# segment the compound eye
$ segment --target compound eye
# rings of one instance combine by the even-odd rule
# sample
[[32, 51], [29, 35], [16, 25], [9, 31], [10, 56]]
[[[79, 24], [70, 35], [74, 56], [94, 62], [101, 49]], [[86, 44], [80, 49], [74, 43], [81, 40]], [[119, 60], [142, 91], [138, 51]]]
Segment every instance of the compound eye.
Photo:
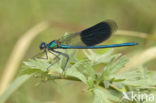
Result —
[[40, 48], [41, 50], [45, 48], [45, 43], [43, 41], [40, 46]]

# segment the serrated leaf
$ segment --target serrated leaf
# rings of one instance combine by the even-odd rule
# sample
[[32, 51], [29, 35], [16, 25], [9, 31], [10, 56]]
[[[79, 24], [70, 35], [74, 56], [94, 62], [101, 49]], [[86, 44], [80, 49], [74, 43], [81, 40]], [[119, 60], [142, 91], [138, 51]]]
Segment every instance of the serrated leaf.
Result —
[[105, 67], [101, 75], [102, 76], [100, 76], [98, 81], [100, 82], [104, 80], [110, 80], [114, 77], [112, 76], [123, 67], [124, 67], [124, 66], [127, 62], [128, 61], [126, 57], [124, 57], [124, 56], [120, 58], [114, 62], [114, 60], [117, 58], [115, 57], [111, 59], [109, 64]]
[[110, 82], [106, 80], [105, 79], [103, 83], [105, 88], [109, 88], [110, 84]]
[[113, 51], [113, 49], [110, 50], [103, 54], [99, 54], [101, 55], [95, 53], [93, 50], [88, 50], [89, 53], [88, 54], [86, 50], [84, 50], [84, 53], [91, 62], [92, 60], [92, 65], [100, 64], [101, 63], [109, 63], [112, 58], [116, 58], [120, 56], [122, 54], [118, 54], [112, 55]]
[[33, 60], [35, 59], [29, 59], [29, 60], [24, 62], [25, 65], [33, 69], [38, 69], [44, 72], [46, 72], [48, 67], [49, 67], [50, 64], [46, 61], [48, 60], [38, 59]]
[[77, 69], [78, 66], [79, 68], [79, 63], [74, 64], [71, 68], [70, 68], [66, 70], [66, 75], [68, 76], [72, 76], [77, 78], [81, 80], [82, 82], [87, 83], [86, 77], [82, 74], [84, 73], [79, 72]]
[[94, 88], [95, 83], [94, 82], [93, 78], [89, 77], [88, 76], [87, 82], [88, 88], [89, 90]]
[[93, 68], [90, 64], [90, 61], [88, 59], [82, 60], [78, 62], [79, 67], [78, 65], [77, 70], [78, 70], [83, 73], [86, 77], [90, 77], [95, 78], [96, 74], [96, 73]]
[[41, 70], [35, 69], [23, 69], [25, 70], [21, 70], [18, 75], [19, 76], [27, 74], [32, 74], [37, 72]]
[[113, 100], [115, 103], [119, 101], [119, 98], [109, 93], [108, 91], [98, 87], [96, 87], [96, 89], [95, 87], [93, 91], [94, 95], [94, 99], [93, 103], [112, 103]]
[[62, 68], [59, 66], [61, 65], [55, 64], [54, 65], [49, 68], [48, 67], [49, 73], [47, 74], [52, 74], [56, 73], [57, 74], [62, 74], [63, 72]]
[[[128, 59], [124, 56], [121, 57], [116, 61], [113, 63], [109, 65], [109, 63], [104, 69], [104, 71], [108, 71], [112, 74], [118, 71], [125, 66], [125, 65], [128, 61]], [[114, 57], [112, 60], [115, 59]]]
[[131, 86], [144, 87], [146, 88], [153, 85], [153, 86], [156, 85], [155, 81], [154, 83], [155, 80], [152, 79], [148, 73], [150, 72], [147, 71], [143, 69], [145, 68], [141, 67], [139, 68], [141, 69], [134, 69], [127, 71], [126, 71], [119, 75], [114, 75], [116, 79], [125, 79], [125, 81], [122, 81], [123, 84]]

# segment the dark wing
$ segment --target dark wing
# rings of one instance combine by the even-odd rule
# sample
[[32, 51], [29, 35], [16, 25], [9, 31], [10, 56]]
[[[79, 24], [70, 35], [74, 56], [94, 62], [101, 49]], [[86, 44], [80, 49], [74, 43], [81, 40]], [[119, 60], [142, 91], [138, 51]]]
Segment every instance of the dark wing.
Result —
[[114, 21], [110, 20], [106, 20], [108, 21], [104, 21], [99, 23], [95, 25], [80, 32], [79, 32], [69, 35], [65, 38], [61, 40], [58, 41], [62, 42], [62, 44], [74, 45], [85, 46], [83, 45], [92, 46], [98, 44], [108, 39], [115, 30], [117, 30], [117, 25]]

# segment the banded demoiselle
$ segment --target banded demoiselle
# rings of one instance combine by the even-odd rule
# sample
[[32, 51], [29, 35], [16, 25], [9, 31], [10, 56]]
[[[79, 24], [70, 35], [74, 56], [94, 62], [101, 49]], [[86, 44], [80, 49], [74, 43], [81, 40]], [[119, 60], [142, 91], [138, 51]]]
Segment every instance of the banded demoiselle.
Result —
[[[69, 58], [68, 54], [58, 51], [55, 50], [58, 49], [94, 49], [111, 48], [118, 47], [129, 46], [133, 46], [138, 44], [134, 42], [130, 43], [115, 44], [107, 45], [102, 45], [96, 46], [96, 44], [98, 44], [106, 40], [110, 37], [112, 33], [117, 30], [117, 25], [114, 21], [110, 20], [107, 21], [103, 21], [86, 29], [81, 31], [82, 32], [77, 32], [69, 35], [65, 40], [57, 39], [59, 40], [54, 40], [47, 44], [44, 42], [43, 41], [40, 45], [40, 49], [45, 51], [41, 52], [44, 53], [45, 53], [48, 60], [47, 51], [48, 51], [52, 54], [56, 56], [60, 60], [59, 55], [61, 55], [67, 58], [66, 59], [64, 70], [68, 62]], [[67, 42], [65, 41], [70, 41], [71, 43], [70, 45], [65, 43]], [[50, 67], [49, 65], [48, 69]], [[57, 53], [58, 55], [56, 55]]]

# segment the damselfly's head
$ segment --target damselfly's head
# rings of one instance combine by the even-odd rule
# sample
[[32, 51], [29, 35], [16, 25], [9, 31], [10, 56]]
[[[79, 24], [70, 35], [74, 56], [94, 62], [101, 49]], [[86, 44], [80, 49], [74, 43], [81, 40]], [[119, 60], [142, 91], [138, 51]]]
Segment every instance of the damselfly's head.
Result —
[[44, 42], [43, 41], [40, 45], [40, 50], [42, 50], [46, 48], [46, 43]]

